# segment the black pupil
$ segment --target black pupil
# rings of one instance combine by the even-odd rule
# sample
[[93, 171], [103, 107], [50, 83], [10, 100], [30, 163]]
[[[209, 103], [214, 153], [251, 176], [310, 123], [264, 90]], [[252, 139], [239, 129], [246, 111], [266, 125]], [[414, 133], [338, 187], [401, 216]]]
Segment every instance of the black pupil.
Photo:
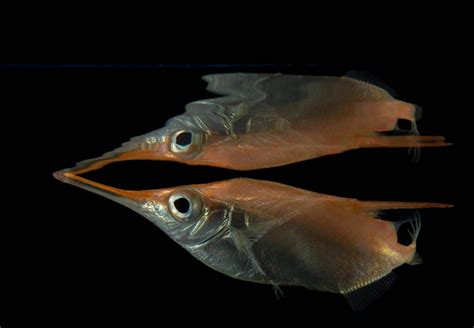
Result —
[[192, 139], [192, 134], [189, 132], [183, 132], [176, 136], [176, 144], [182, 146], [186, 146], [190, 144]]
[[183, 214], [187, 213], [190, 207], [190, 202], [185, 198], [179, 198], [174, 201], [174, 205], [176, 209], [177, 210], [181, 213]]

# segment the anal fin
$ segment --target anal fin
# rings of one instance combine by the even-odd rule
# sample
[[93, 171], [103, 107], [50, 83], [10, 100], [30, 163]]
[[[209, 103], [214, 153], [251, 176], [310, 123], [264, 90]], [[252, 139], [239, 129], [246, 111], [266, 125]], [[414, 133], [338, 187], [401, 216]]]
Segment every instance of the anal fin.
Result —
[[388, 291], [391, 286], [395, 281], [396, 277], [394, 273], [390, 271], [390, 273], [371, 283], [359, 288], [352, 290], [348, 292], [343, 292], [344, 297], [345, 297], [353, 311], [362, 311], [369, 305], [375, 301], [381, 296]]

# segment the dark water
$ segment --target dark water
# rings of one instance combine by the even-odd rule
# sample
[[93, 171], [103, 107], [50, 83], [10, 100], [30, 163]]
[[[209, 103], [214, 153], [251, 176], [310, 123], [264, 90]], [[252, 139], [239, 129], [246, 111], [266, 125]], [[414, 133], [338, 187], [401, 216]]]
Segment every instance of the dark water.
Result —
[[[16, 182], [7, 189], [9, 199], [3, 206], [13, 206], [15, 213], [3, 215], [2, 220], [13, 227], [7, 231], [3, 253], [6, 263], [2, 270], [7, 276], [1, 292], [7, 303], [1, 310], [1, 319], [7, 322], [21, 322], [26, 312], [38, 322], [72, 322], [96, 323], [100, 320], [130, 318], [164, 326], [163, 318], [167, 317], [181, 324], [258, 324], [273, 325], [284, 322], [295, 326], [327, 326], [340, 323], [348, 325], [369, 324], [384, 326], [388, 323], [423, 323], [426, 319], [473, 322], [467, 310], [473, 303], [462, 299], [464, 293], [470, 300], [471, 281], [464, 278], [473, 259], [459, 253], [473, 248], [459, 233], [472, 218], [461, 215], [460, 203], [464, 178], [459, 171], [457, 152], [460, 139], [458, 108], [453, 108], [451, 100], [443, 97], [445, 87], [438, 82], [440, 74], [421, 61], [397, 66], [382, 61], [378, 63], [246, 66], [239, 67], [194, 65], [152, 66], [142, 65], [36, 66], [1, 66], [2, 76], [9, 83], [5, 93], [9, 99], [8, 111], [14, 116], [1, 122], [15, 131], [4, 136], [4, 161], [11, 170], [3, 173]], [[424, 116], [417, 127], [423, 135], [444, 135], [453, 146], [445, 148], [422, 149], [419, 164], [411, 163], [406, 149], [385, 149], [359, 150], [276, 168], [246, 172], [159, 162], [135, 162], [115, 164], [87, 175], [93, 180], [121, 188], [138, 190], [217, 181], [241, 176], [274, 181], [327, 194], [363, 199], [443, 202], [457, 205], [454, 209], [422, 211], [422, 226], [418, 247], [425, 263], [417, 267], [403, 266], [396, 271], [398, 280], [390, 291], [362, 313], [352, 313], [342, 296], [297, 288], [282, 287], [286, 297], [279, 301], [275, 298], [271, 287], [234, 280], [211, 270], [193, 258], [157, 228], [137, 214], [108, 200], [54, 180], [50, 173], [111, 150], [131, 137], [162, 127], [167, 119], [182, 112], [187, 102], [210, 97], [200, 76], [211, 73], [239, 71], [329, 75], [343, 75], [352, 68], [371, 72], [397, 91], [400, 99], [418, 104], [424, 108]], [[217, 320], [216, 313], [227, 318]]]

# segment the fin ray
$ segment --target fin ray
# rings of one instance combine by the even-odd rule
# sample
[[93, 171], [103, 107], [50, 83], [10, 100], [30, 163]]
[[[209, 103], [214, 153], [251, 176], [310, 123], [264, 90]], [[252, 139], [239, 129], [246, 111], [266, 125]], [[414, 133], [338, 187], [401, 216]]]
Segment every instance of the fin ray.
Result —
[[397, 94], [393, 88], [392, 88], [379, 78], [372, 74], [366, 71], [360, 70], [350, 70], [344, 77], [359, 81], [360, 82], [369, 84], [382, 90], [392, 97], [397, 98]]
[[342, 293], [346, 299], [353, 311], [358, 312], [363, 310], [369, 305], [375, 301], [388, 291], [395, 281], [396, 277], [394, 273], [392, 271], [386, 275], [366, 285], [347, 292]]

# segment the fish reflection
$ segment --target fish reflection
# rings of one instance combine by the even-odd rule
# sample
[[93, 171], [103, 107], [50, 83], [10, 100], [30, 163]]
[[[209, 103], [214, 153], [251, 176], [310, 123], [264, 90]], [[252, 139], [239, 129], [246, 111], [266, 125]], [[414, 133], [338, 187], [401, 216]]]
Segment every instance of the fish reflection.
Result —
[[[223, 96], [216, 98], [192, 102], [186, 106], [186, 112], [169, 120], [163, 128], [132, 139], [117, 149], [97, 158], [79, 163], [75, 170], [78, 174], [99, 168], [111, 162], [137, 159], [177, 161], [192, 165], [205, 165], [242, 170], [248, 170], [278, 166], [327, 155], [340, 153], [352, 149], [378, 147], [409, 147], [415, 149], [422, 147], [445, 146], [444, 138], [439, 136], [420, 136], [415, 122], [421, 115], [421, 109], [415, 105], [395, 99], [385, 89], [351, 77], [302, 76], [275, 74], [234, 73], [209, 75], [202, 78], [209, 83], [207, 90]], [[402, 127], [398, 123], [401, 119], [409, 123], [408, 127]]]
[[[420, 228], [419, 218], [415, 217], [394, 223], [378, 219], [378, 213], [383, 210], [400, 209], [445, 208], [451, 205], [433, 203], [361, 201], [316, 193], [273, 182], [241, 178], [219, 182], [145, 191], [130, 191], [118, 189], [87, 180], [66, 170], [55, 173], [55, 177], [62, 181], [90, 191], [115, 201], [135, 211], [151, 221], [196, 258], [213, 269], [234, 278], [263, 284], [301, 286], [311, 289], [343, 294], [355, 309], [361, 309], [387, 288], [392, 280], [392, 270], [405, 263], [412, 264], [421, 263], [416, 251], [416, 242]], [[411, 225], [411, 243], [406, 246], [397, 242], [397, 229], [405, 222]]]

